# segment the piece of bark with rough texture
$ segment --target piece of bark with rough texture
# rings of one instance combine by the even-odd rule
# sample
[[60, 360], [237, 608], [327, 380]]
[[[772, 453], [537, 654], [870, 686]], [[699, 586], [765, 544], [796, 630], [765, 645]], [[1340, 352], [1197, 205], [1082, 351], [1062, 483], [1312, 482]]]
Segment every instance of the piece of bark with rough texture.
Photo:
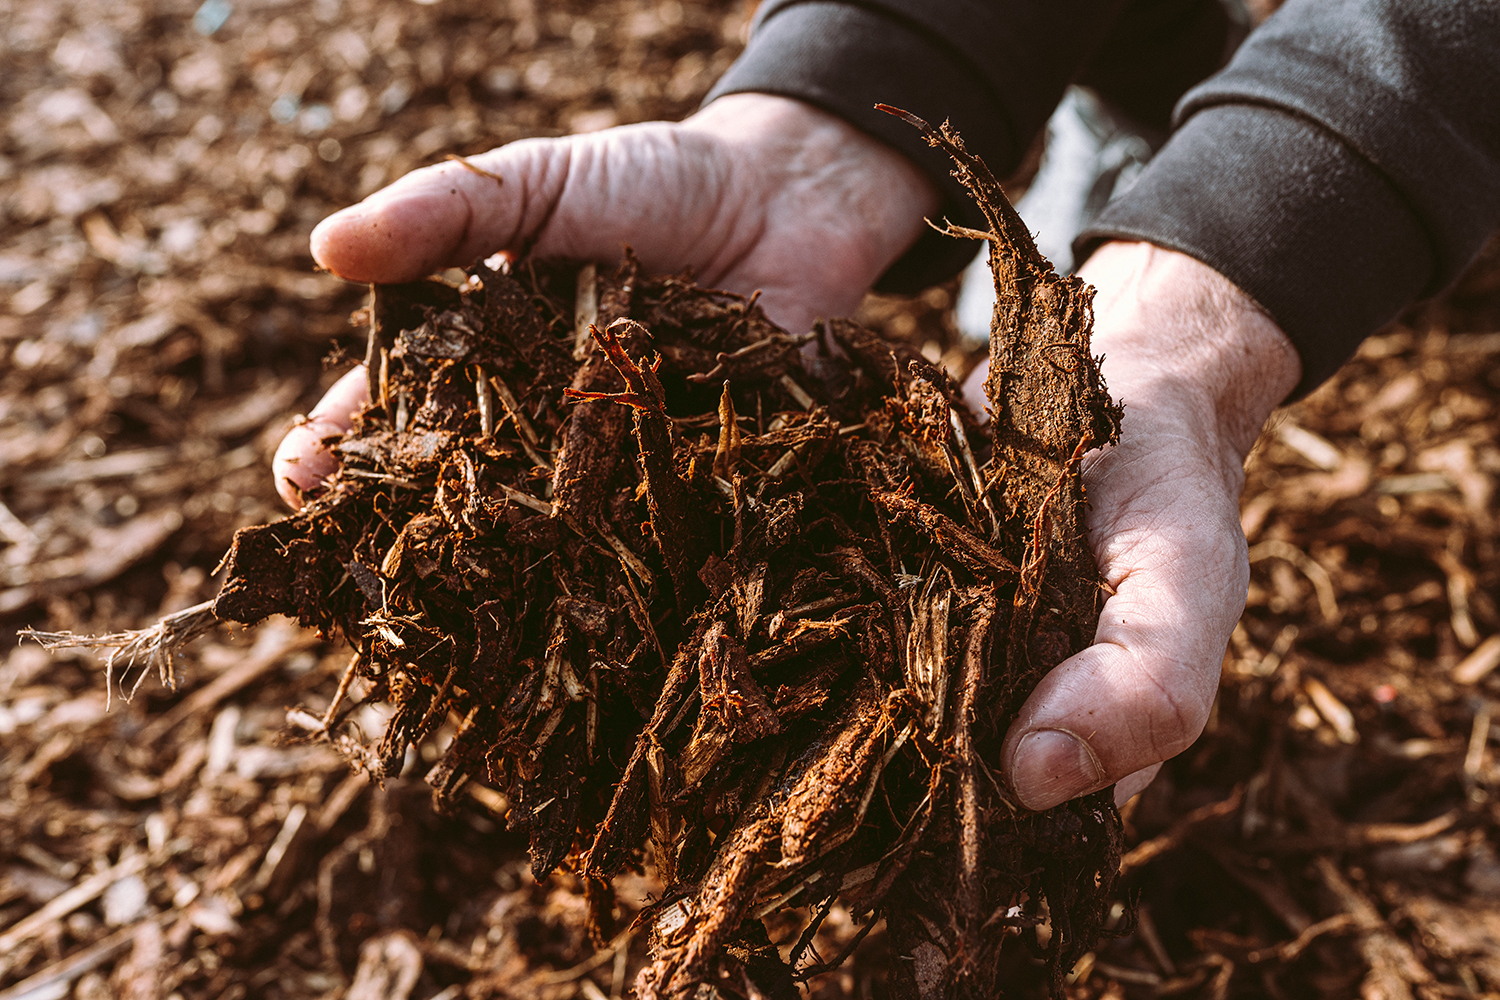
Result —
[[[568, 514], [587, 524], [598, 517], [632, 423], [627, 412], [607, 399], [581, 398], [572, 408], [563, 430], [562, 441], [553, 476], [554, 510], [559, 515]], [[633, 257], [628, 257], [613, 280], [601, 277], [596, 328], [605, 330], [616, 320], [630, 315], [630, 305], [635, 286], [638, 268]], [[618, 392], [624, 388], [623, 379], [605, 352], [593, 348], [575, 376], [571, 388], [585, 394]], [[623, 346], [633, 355], [643, 355], [650, 342], [631, 333]]]
[[703, 651], [699, 659], [700, 687], [704, 710], [717, 715], [736, 742], [745, 742], [780, 733], [781, 726], [764, 693], [751, 675], [748, 657], [743, 645], [728, 634], [727, 628], [721, 623], [715, 623], [704, 638]]
[[688, 504], [685, 485], [675, 470], [672, 426], [666, 412], [666, 395], [654, 367], [661, 362], [642, 364], [625, 349], [625, 339], [637, 342], [646, 338], [645, 328], [630, 319], [620, 319], [597, 335], [602, 349], [626, 385], [622, 392], [597, 393], [568, 390], [569, 398], [617, 402], [628, 406], [634, 418], [634, 427], [645, 480], [646, 496], [653, 532], [671, 576], [679, 608], [684, 618], [688, 617], [702, 595], [703, 585], [699, 575], [707, 557], [694, 512]]

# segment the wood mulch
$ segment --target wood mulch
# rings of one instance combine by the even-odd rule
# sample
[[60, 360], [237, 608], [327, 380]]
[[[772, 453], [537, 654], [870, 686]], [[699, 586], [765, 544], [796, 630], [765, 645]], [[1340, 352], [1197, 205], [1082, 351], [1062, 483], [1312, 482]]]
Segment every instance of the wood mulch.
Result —
[[[741, 46], [748, 12], [741, 3], [319, 0], [307, 4], [137, 1], [108, 5], [12, 3], [0, 9], [0, 289], [0, 1000], [19, 998], [610, 997], [624, 995], [645, 955], [638, 936], [590, 943], [584, 884], [564, 869], [537, 885], [522, 836], [504, 831], [504, 801], [473, 782], [451, 815], [436, 814], [424, 776], [443, 752], [441, 727], [381, 786], [354, 772], [330, 745], [289, 738], [331, 705], [351, 654], [283, 621], [200, 636], [175, 663], [176, 691], [148, 677], [131, 699], [107, 698], [102, 653], [49, 654], [14, 639], [20, 628], [100, 634], [144, 627], [217, 593], [216, 568], [236, 529], [281, 516], [267, 467], [279, 436], [363, 350], [363, 332], [345, 321], [365, 293], [312, 270], [306, 239], [316, 220], [414, 167], [518, 138], [687, 114]], [[1206, 734], [1124, 810], [1126, 850], [1112, 937], [1074, 966], [1072, 997], [1500, 997], [1500, 765], [1492, 743], [1500, 694], [1500, 583], [1494, 503], [1500, 328], [1500, 254], [1493, 247], [1456, 289], [1374, 337], [1331, 383], [1278, 416], [1252, 458], [1243, 519], [1253, 559], [1249, 606], [1225, 658], [1222, 690]], [[860, 317], [940, 358], [952, 343], [945, 288], [911, 301], [871, 300]], [[884, 931], [874, 930], [850, 963], [810, 984], [816, 996], [883, 996]], [[861, 929], [835, 907], [814, 946], [826, 957]], [[616, 898], [647, 904], [660, 885], [628, 871], [614, 882]], [[794, 913], [767, 923], [772, 942], [789, 951], [807, 919]], [[350, 716], [366, 735], [384, 731], [389, 711], [370, 703]]]

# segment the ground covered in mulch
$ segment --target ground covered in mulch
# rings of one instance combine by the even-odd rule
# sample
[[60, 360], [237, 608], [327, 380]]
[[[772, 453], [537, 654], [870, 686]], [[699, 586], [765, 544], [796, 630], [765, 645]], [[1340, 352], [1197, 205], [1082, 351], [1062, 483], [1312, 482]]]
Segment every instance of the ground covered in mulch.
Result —
[[[623, 995], [645, 955], [640, 934], [588, 942], [583, 884], [565, 870], [535, 883], [522, 834], [505, 832], [505, 796], [473, 780], [447, 815], [434, 812], [428, 775], [461, 719], [436, 728], [381, 787], [353, 770], [329, 743], [293, 738], [331, 705], [351, 654], [283, 621], [202, 637], [178, 663], [175, 693], [148, 677], [131, 701], [106, 695], [102, 657], [80, 651], [53, 657], [13, 639], [20, 627], [98, 633], [138, 627], [213, 597], [233, 530], [281, 515], [266, 466], [280, 434], [363, 349], [364, 332], [346, 323], [365, 293], [311, 270], [306, 237], [316, 220], [415, 166], [510, 139], [686, 114], [739, 48], [748, 12], [740, 3], [266, 2], [43, 4], [0, 5], [0, 122], [0, 630], [0, 997], [590, 997]], [[1500, 996], [1500, 878], [1495, 797], [1500, 771], [1490, 744], [1500, 653], [1494, 493], [1500, 255], [1492, 254], [1443, 302], [1418, 308], [1366, 347], [1332, 383], [1280, 416], [1253, 457], [1243, 516], [1254, 566], [1250, 605], [1225, 659], [1223, 691], [1205, 736], [1123, 811], [1128, 839], [1114, 937], [1075, 966], [1069, 991], [1078, 997]], [[861, 318], [939, 358], [950, 343], [942, 289], [910, 302], [871, 301]], [[888, 944], [877, 927], [851, 963], [811, 984], [821, 996], [883, 996], [877, 960]], [[616, 878], [615, 896], [645, 906], [661, 889], [650, 871]], [[816, 947], [835, 950], [858, 930], [835, 908]], [[367, 703], [347, 720], [369, 737], [385, 730], [389, 709]], [[803, 930], [792, 914], [767, 926], [785, 953]]]

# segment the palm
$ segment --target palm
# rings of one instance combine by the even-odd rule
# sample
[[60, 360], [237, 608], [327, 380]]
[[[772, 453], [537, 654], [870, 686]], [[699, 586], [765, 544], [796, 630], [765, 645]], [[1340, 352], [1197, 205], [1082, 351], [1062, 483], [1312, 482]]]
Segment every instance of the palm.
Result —
[[[561, 140], [526, 140], [472, 158], [471, 164], [503, 179], [503, 183], [453, 162], [411, 174], [364, 203], [330, 218], [314, 233], [313, 252], [331, 270], [357, 280], [402, 281], [449, 265], [464, 265], [498, 251], [531, 251], [543, 256], [609, 261], [628, 243], [651, 272], [693, 269], [703, 282], [746, 293], [759, 289], [771, 316], [792, 329], [804, 329], [815, 316], [847, 314], [878, 275], [917, 233], [932, 197], [923, 180], [891, 151], [836, 120], [782, 99], [740, 94], [749, 103], [729, 97], [682, 124], [650, 123]], [[787, 114], [798, 116], [796, 129], [787, 128]]]
[[[580, 260], [613, 261], [628, 244], [653, 273], [692, 268], [703, 282], [747, 294], [759, 289], [767, 315], [790, 330], [806, 330], [815, 317], [849, 314], [876, 277], [917, 237], [924, 216], [936, 210], [936, 194], [922, 174], [899, 154], [833, 117], [790, 99], [742, 93], [721, 99], [684, 123], [636, 125], [568, 139], [520, 141], [471, 159], [474, 171], [452, 162], [414, 172], [362, 203], [326, 219], [313, 233], [312, 250], [320, 265], [351, 280], [380, 283], [411, 280], [448, 266], [463, 266], [501, 251]], [[332, 388], [304, 423], [288, 432], [272, 465], [278, 489], [292, 507], [334, 470], [335, 462], [320, 441], [348, 429], [351, 415], [366, 399], [364, 372], [356, 368]]]

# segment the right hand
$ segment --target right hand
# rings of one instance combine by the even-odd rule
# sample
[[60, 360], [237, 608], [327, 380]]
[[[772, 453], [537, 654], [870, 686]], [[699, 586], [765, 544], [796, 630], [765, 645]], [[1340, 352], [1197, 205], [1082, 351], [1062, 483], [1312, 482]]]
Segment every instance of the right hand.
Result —
[[[1062, 662], [1043, 678], [1020, 712], [1007, 737], [1001, 765], [1018, 800], [1038, 811], [1114, 783], [1119, 803], [1146, 786], [1164, 761], [1190, 746], [1205, 727], [1218, 686], [1224, 650], [1244, 607], [1249, 577], [1246, 541], [1240, 526], [1238, 501], [1244, 482], [1243, 462], [1268, 416], [1301, 379], [1297, 351], [1271, 318], [1230, 280], [1190, 256], [1142, 243], [1111, 242], [1098, 249], [1078, 274], [1095, 287], [1093, 352], [1104, 356], [1102, 371], [1111, 394], [1124, 403], [1120, 442], [1086, 455], [1083, 469], [1090, 543], [1112, 596], [1105, 602], [1093, 645]], [[982, 406], [983, 367], [966, 384], [970, 401]]]
[[[701, 283], [746, 294], [760, 289], [762, 306], [773, 321], [792, 331], [806, 330], [816, 317], [850, 315], [875, 280], [914, 242], [940, 201], [935, 187], [905, 156], [835, 117], [793, 99], [761, 94], [726, 95], [681, 123], [646, 123], [562, 138], [522, 140], [469, 159], [474, 165], [503, 178], [503, 184], [452, 161], [421, 169], [322, 222], [312, 233], [312, 254], [321, 266], [352, 281], [387, 283], [413, 280], [450, 266], [467, 266], [498, 251], [613, 263], [628, 243], [649, 272], [668, 273], [692, 267]], [[363, 367], [343, 377], [279, 446], [272, 468], [280, 494], [294, 508], [334, 470], [337, 462], [320, 442], [348, 430], [352, 415], [367, 399]]]

